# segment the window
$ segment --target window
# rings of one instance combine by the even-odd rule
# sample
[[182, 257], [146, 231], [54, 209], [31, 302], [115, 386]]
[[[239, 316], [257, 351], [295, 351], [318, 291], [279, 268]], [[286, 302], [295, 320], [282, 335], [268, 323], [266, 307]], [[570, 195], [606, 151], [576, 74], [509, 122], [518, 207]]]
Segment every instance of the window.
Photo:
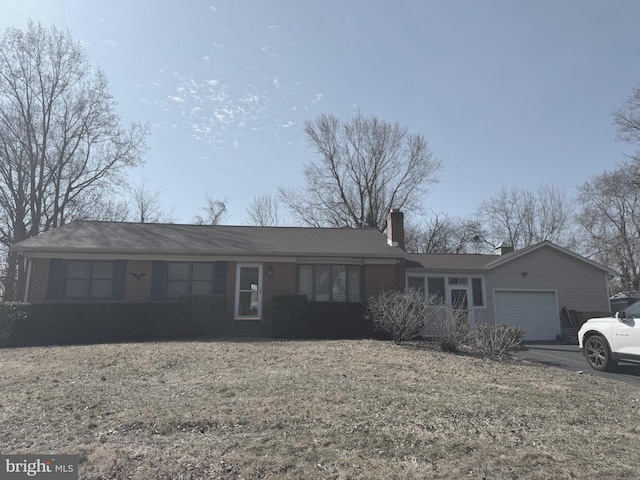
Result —
[[114, 261], [67, 260], [65, 264], [64, 287], [64, 298], [73, 299], [110, 299], [113, 295]]
[[214, 263], [208, 263], [169, 262], [168, 261], [166, 275], [166, 298], [173, 298], [188, 295], [209, 295], [214, 293]]
[[426, 291], [427, 301], [429, 306], [442, 306], [453, 300], [448, 292], [455, 288], [459, 290], [471, 287], [469, 294], [469, 300], [473, 307], [485, 307], [484, 298], [483, 279], [480, 277], [447, 277], [409, 276], [407, 279], [407, 288], [422, 291]]
[[414, 290], [423, 293], [425, 292], [425, 279], [422, 277], [408, 277], [408, 289], [410, 290]]
[[335, 302], [362, 302], [362, 267], [349, 265], [299, 265], [298, 285], [299, 293], [306, 295], [310, 301]]
[[480, 307], [484, 306], [484, 298], [482, 284], [482, 278], [471, 278], [472, 285], [472, 289], [473, 305], [476, 307]]
[[428, 295], [428, 304], [432, 306], [437, 306], [445, 304], [445, 277], [430, 277], [427, 279]]

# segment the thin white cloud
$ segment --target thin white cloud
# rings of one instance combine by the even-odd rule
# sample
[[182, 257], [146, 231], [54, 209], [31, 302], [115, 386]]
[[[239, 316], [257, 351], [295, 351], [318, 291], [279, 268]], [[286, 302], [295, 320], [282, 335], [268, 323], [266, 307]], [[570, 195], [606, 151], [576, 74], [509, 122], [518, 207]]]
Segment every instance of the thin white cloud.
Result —
[[181, 103], [185, 101], [182, 97], [174, 96], [168, 96], [169, 99], [175, 102]]

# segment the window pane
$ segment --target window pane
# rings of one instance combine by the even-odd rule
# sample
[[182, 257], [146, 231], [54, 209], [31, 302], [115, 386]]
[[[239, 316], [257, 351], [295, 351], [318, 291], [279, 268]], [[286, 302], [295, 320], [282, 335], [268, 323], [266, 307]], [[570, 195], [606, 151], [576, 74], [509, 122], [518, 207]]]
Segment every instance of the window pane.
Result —
[[626, 313], [626, 316], [631, 317], [638, 318], [636, 317], [640, 316], [640, 304], [633, 306], [633, 308], [629, 308], [625, 313]]
[[239, 315], [244, 316], [258, 316], [258, 292], [254, 291], [250, 291], [248, 292], [240, 292], [239, 297]]
[[347, 300], [346, 295], [346, 266], [342, 265], [333, 265], [332, 290], [332, 300], [336, 302], [343, 302]]
[[189, 276], [189, 263], [182, 263], [172, 262], [167, 264], [167, 278], [170, 280], [188, 280]]
[[436, 277], [427, 279], [428, 295], [428, 301], [430, 305], [444, 305], [445, 301], [445, 297], [444, 278], [439, 278]]
[[94, 261], [91, 266], [91, 278], [94, 279], [109, 279], [109, 280], [113, 278], [113, 262], [109, 261]]
[[66, 261], [66, 279], [89, 279], [90, 262], [88, 261]]
[[349, 302], [362, 302], [361, 287], [361, 276], [362, 268], [358, 266], [348, 266], [349, 276]]
[[317, 265], [316, 268], [316, 301], [330, 301], [330, 266], [326, 265]]
[[472, 284], [473, 306], [483, 306], [483, 301], [482, 280], [479, 278], [474, 278], [472, 280]]
[[313, 265], [300, 265], [299, 270], [299, 294], [306, 295], [308, 300], [313, 300]]
[[198, 281], [194, 280], [192, 283], [192, 288], [191, 295], [211, 295], [213, 292], [213, 281], [209, 280], [205, 281], [198, 280]]
[[65, 298], [86, 298], [87, 284], [88, 280], [80, 279], [67, 279], [65, 282], [65, 289], [64, 294]]
[[424, 278], [422, 277], [408, 277], [408, 286], [409, 290], [413, 290], [424, 293], [425, 289], [425, 285]]
[[111, 298], [112, 294], [112, 283], [113, 283], [111, 279], [100, 279], [96, 280], [92, 280], [90, 289], [89, 298]]
[[259, 269], [258, 267], [242, 267], [240, 270], [240, 290], [258, 290]]
[[213, 280], [213, 264], [209, 263], [193, 263], [192, 266], [192, 280]]
[[179, 296], [186, 295], [188, 294], [188, 280], [168, 280], [167, 285], [167, 298], [175, 298]]

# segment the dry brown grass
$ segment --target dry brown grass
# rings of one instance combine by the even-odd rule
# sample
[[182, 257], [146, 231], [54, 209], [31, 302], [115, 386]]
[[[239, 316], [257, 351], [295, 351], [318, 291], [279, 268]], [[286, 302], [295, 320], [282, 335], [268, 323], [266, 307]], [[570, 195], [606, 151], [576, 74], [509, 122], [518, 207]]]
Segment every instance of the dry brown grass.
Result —
[[65, 453], [81, 455], [81, 479], [305, 478], [382, 478], [386, 479], [441, 478], [534, 479], [563, 478], [635, 478], [640, 470], [640, 391], [621, 383], [518, 361], [502, 362], [445, 354], [415, 345], [397, 347], [390, 342], [362, 341], [287, 342], [283, 341], [245, 342], [221, 341], [129, 344], [0, 350], [0, 451], [4, 453]]

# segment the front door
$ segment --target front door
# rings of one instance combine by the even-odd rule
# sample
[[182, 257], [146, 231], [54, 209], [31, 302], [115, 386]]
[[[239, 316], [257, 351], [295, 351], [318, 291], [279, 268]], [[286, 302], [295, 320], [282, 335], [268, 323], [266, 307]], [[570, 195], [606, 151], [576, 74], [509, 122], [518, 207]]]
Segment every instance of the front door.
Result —
[[235, 314], [235, 319], [261, 319], [262, 289], [262, 264], [238, 264], [236, 279], [236, 291]]
[[455, 285], [449, 287], [449, 308], [454, 320], [462, 322], [469, 322], [470, 318], [469, 300], [470, 296], [470, 290], [469, 286], [463, 285]]

